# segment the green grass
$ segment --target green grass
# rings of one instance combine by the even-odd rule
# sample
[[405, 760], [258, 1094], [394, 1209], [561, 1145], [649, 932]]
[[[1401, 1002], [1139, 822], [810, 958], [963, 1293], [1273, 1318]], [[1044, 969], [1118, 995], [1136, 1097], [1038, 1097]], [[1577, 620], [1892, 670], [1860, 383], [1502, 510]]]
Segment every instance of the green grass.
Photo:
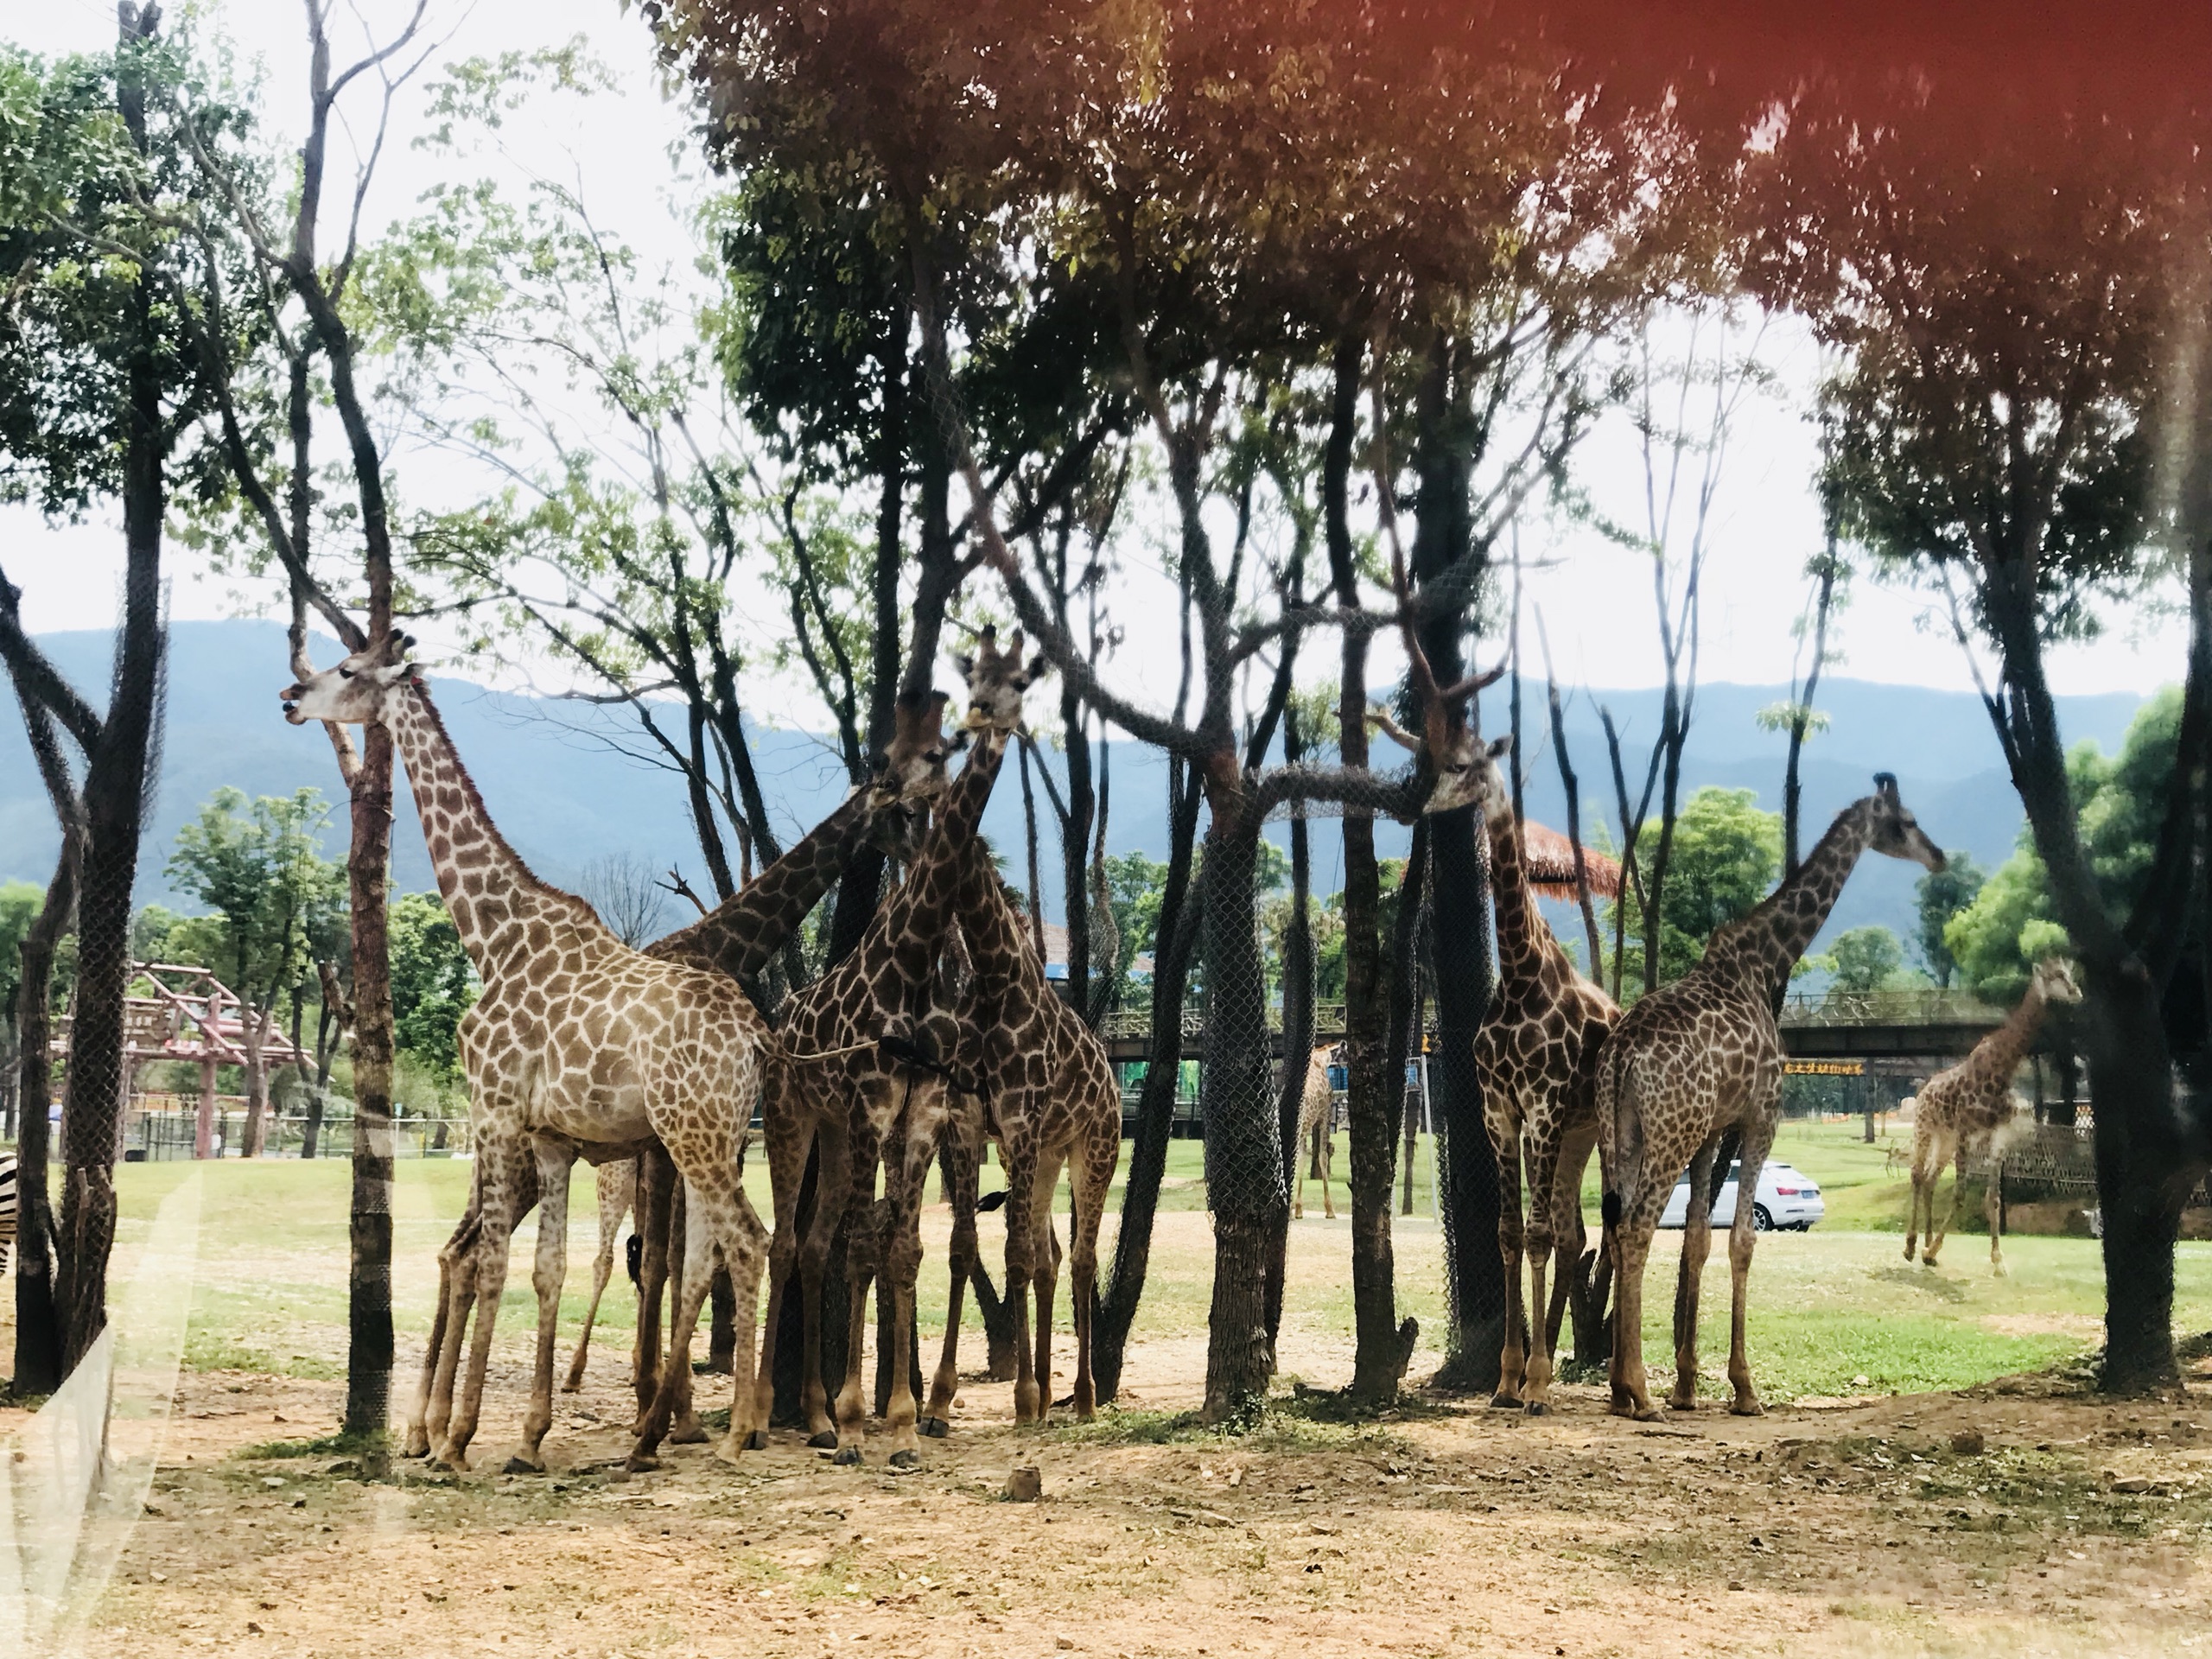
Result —
[[[1853, 1125], [1789, 1124], [1777, 1151], [1823, 1185], [1831, 1218], [1813, 1234], [1763, 1236], [1751, 1282], [1751, 1353], [1761, 1389], [1770, 1399], [1960, 1387], [2079, 1357], [2099, 1340], [2104, 1294], [2099, 1250], [2091, 1240], [2014, 1236], [2005, 1242], [2010, 1278], [1992, 1278], [1983, 1241], [1959, 1239], [1936, 1271], [1903, 1261], [1896, 1231], [1907, 1183], [1883, 1169], [1882, 1147], [1861, 1145]], [[341, 1375], [346, 1345], [348, 1165], [336, 1160], [198, 1165], [206, 1186], [186, 1357], [192, 1367], [323, 1378]], [[1173, 1143], [1137, 1337], [1185, 1337], [1205, 1328], [1212, 1266], [1198, 1142]], [[400, 1161], [394, 1198], [394, 1309], [403, 1371], [416, 1365], [435, 1296], [435, 1253], [465, 1202], [471, 1166], [457, 1160]], [[1287, 1318], [1292, 1329], [1341, 1338], [1351, 1331], [1345, 1195], [1338, 1183], [1338, 1220], [1325, 1222], [1310, 1181], [1306, 1219], [1294, 1226]], [[1400, 1301], [1433, 1345], [1444, 1330], [1443, 1256], [1428, 1185], [1429, 1147], [1423, 1142], [1415, 1215], [1393, 1224]], [[116, 1270], [126, 1274], [156, 1207], [195, 1166], [127, 1165], [118, 1173], [124, 1217]], [[580, 1167], [572, 1192], [563, 1343], [572, 1342], [588, 1299], [596, 1226], [590, 1173]], [[1680, 1234], [1660, 1235], [1645, 1287], [1646, 1357], [1656, 1375], [1672, 1372], [1671, 1319]], [[1702, 1287], [1700, 1355], [1707, 1389], [1723, 1394], [1729, 1296], [1726, 1241], [1717, 1237]], [[2177, 1326], [2186, 1332], [2212, 1329], [2212, 1244], [2183, 1243], [2177, 1259]], [[525, 1223], [517, 1240], [501, 1321], [502, 1349], [518, 1359], [534, 1319], [529, 1278], [536, 1224]], [[628, 1346], [635, 1300], [619, 1277], [603, 1302], [598, 1338], [609, 1354]], [[946, 1287], [934, 1246], [917, 1299], [925, 1346], [942, 1331]], [[1186, 1433], [1130, 1419], [1102, 1433]], [[1109, 1262], [1121, 1199], [1110, 1200], [1101, 1255]], [[986, 1217], [983, 1249], [995, 1274], [1001, 1232]], [[765, 1213], [766, 1173], [756, 1157], [747, 1178]], [[1314, 1388], [1339, 1386], [1342, 1376], [1306, 1375]], [[1436, 1359], [1425, 1345], [1414, 1374]], [[1337, 1167], [1349, 1164], [1340, 1135]]]

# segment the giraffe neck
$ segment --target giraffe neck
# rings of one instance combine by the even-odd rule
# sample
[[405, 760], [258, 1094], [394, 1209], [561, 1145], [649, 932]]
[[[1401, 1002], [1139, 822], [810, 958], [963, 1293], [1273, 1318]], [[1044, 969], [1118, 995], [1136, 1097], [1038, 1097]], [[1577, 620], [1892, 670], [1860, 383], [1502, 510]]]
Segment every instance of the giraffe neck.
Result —
[[499, 969], [537, 944], [530, 937], [532, 923], [587, 926], [605, 932], [587, 904], [538, 880], [497, 829], [423, 683], [413, 680], [394, 690], [387, 720], [407, 772], [442, 899], [479, 976], [489, 982]]
[[946, 792], [919, 855], [877, 921], [879, 946], [890, 953], [891, 981], [877, 980], [879, 1002], [890, 999], [906, 1003], [932, 983], [941, 943], [961, 895], [963, 849], [973, 841], [1003, 758], [1008, 734], [986, 727], [971, 745], [969, 761]]
[[1541, 981], [1548, 966], [1556, 965], [1572, 973], [1572, 963], [1536, 909], [1528, 879], [1519, 830], [1510, 813], [1506, 811], [1489, 823], [1501, 992], [1509, 996]]
[[1721, 931], [1708, 950], [1707, 958], [1751, 977], [1770, 999], [1785, 988], [1794, 967], [1825, 922], [1871, 836], [1874, 801], [1870, 796], [1841, 812], [1796, 873], [1746, 916]]
[[744, 980], [760, 973], [842, 874], [867, 835], [871, 819], [868, 790], [858, 788], [836, 810], [736, 894], [699, 919], [647, 947], [648, 956], [706, 961], [730, 977]]
[[2008, 1080], [2042, 1025], [2048, 1010], [2048, 998], [2042, 986], [2032, 979], [2022, 1001], [2000, 1026], [1990, 1033], [1977, 1047], [1975, 1058], [1993, 1067], [1999, 1077]]
[[1043, 982], [1043, 974], [1029, 945], [1027, 931], [1007, 897], [988, 849], [979, 838], [969, 841], [965, 855], [966, 880], [961, 894], [958, 920], [977, 988], [982, 995], [996, 999], [1015, 986]]

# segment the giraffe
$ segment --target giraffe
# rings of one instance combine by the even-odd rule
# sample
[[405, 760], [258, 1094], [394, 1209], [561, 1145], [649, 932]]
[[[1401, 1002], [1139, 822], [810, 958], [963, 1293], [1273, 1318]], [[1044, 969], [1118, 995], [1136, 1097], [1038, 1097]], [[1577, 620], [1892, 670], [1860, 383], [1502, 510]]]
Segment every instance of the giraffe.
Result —
[[[946, 696], [934, 692], [903, 694], [895, 706], [893, 734], [868, 781], [731, 899], [693, 923], [645, 947], [646, 956], [715, 969], [748, 988], [867, 842], [892, 853], [907, 849], [918, 810], [944, 790], [950, 744], [942, 725]], [[454, 1266], [474, 1246], [480, 1217], [474, 1187], [470, 1205], [441, 1255], [441, 1292], [422, 1382], [406, 1436], [406, 1455], [426, 1456], [433, 1433], [442, 1435], [443, 1422], [427, 1417], [445, 1327]], [[633, 1360], [640, 1433], [653, 1405], [659, 1370], [653, 1351], [661, 1287], [656, 1267], [664, 1271], [668, 1258], [664, 1236], [660, 1252], [645, 1251], [640, 1292], [641, 1316]], [[592, 1310], [611, 1271], [610, 1226], [606, 1208], [610, 1184], [620, 1191], [620, 1166], [633, 1170], [626, 1196], [643, 1223], [646, 1213], [633, 1160], [598, 1166], [602, 1261], [597, 1267]], [[691, 1409], [690, 1374], [678, 1370], [671, 1439], [683, 1444], [706, 1438]], [[518, 1178], [514, 1220], [526, 1215], [537, 1198], [535, 1163], [524, 1160]], [[588, 1313], [566, 1387], [579, 1388], [593, 1317]], [[671, 1219], [675, 1205], [664, 1199], [660, 1207], [664, 1222]]]
[[[1912, 1207], [1904, 1249], [1905, 1260], [1913, 1260], [1924, 1214], [1927, 1240], [1921, 1256], [1923, 1265], [1934, 1267], [1949, 1225], [1955, 1220], [1967, 1154], [1987, 1148], [2013, 1120], [2018, 1106], [2012, 1090], [2012, 1077], [2052, 1003], [2077, 1003], [2082, 995], [2066, 962], [2050, 957], [2037, 963], [2023, 1001], [2004, 1023], [1981, 1039], [1966, 1060], [1936, 1075], [1923, 1086], [1916, 1099], [1911, 1166]], [[1993, 1179], [1985, 1198], [1993, 1273], [2004, 1276], [1999, 1185]], [[1939, 1225], [1935, 1205], [1936, 1188], [1946, 1161], [1955, 1161], [1951, 1211]]]
[[[1006, 1172], [1006, 1292], [1015, 1321], [1017, 1423], [1046, 1421], [1051, 1394], [1051, 1348], [1058, 1251], [1052, 1232], [1052, 1204], [1064, 1165], [1069, 1170], [1071, 1198], [1069, 1260], [1077, 1355], [1072, 1400], [1077, 1416], [1088, 1421], [1096, 1412], [1090, 1338], [1098, 1237], [1105, 1198], [1121, 1157], [1121, 1098], [1103, 1045], [1047, 982], [1029, 932], [1007, 897], [986, 845], [976, 838], [966, 845], [958, 925], [968, 967], [957, 1014], [962, 1034], [955, 1059], [966, 1087], [956, 1106], [956, 1154], [948, 1189], [955, 1216], [950, 1302], [943, 1349], [920, 1432], [936, 1438], [947, 1434], [957, 1384], [957, 1356], [963, 1292], [975, 1248], [976, 1170], [983, 1131], [996, 1141]], [[1030, 1294], [1034, 1289], [1034, 1353], [1031, 1354]]]
[[[1715, 931], [1698, 966], [1682, 979], [1646, 995], [1623, 1014], [1599, 1054], [1596, 1092], [1605, 1224], [1616, 1257], [1618, 1287], [1611, 1374], [1613, 1412], [1651, 1421], [1661, 1414], [1650, 1401], [1642, 1356], [1642, 1291], [1651, 1236], [1681, 1170], [1689, 1168], [1693, 1195], [1684, 1236], [1675, 1313], [1677, 1381], [1669, 1403], [1679, 1410], [1695, 1408], [1697, 1292], [1708, 1248], [1716, 1155], [1725, 1132], [1741, 1133], [1739, 1192], [1753, 1192], [1774, 1136], [1783, 1068], [1775, 1009], [1795, 964], [1824, 922], [1863, 850], [1871, 849], [1940, 872], [1945, 858], [1901, 802], [1894, 776], [1879, 773], [1874, 792], [1844, 810], [1796, 872], [1747, 915]], [[1729, 1373], [1737, 1414], [1761, 1414], [1746, 1352], [1746, 1294], [1754, 1240], [1752, 1205], [1738, 1203], [1731, 1232], [1732, 1338]]]
[[[406, 654], [412, 640], [397, 630], [283, 693], [287, 721], [384, 724], [403, 759], [444, 903], [483, 985], [458, 1034], [475, 1121], [477, 1227], [467, 1273], [457, 1273], [433, 1385], [444, 1427], [438, 1461], [463, 1468], [479, 1416], [499, 1297], [504, 1288], [521, 1165], [534, 1160], [541, 1208], [533, 1281], [539, 1312], [531, 1404], [509, 1471], [543, 1471], [542, 1442], [550, 1421], [556, 1318], [565, 1268], [567, 1180], [580, 1146], [618, 1157], [658, 1138], [686, 1179], [691, 1232], [703, 1262], [710, 1249], [729, 1267], [745, 1315], [740, 1351], [748, 1350], [765, 1232], [741, 1184], [747, 1123], [777, 1046], [766, 1022], [736, 983], [706, 969], [653, 960], [624, 946], [582, 900], [539, 881], [498, 830]], [[685, 1287], [677, 1350], [661, 1379], [652, 1428], [664, 1429], [677, 1369], [689, 1370], [688, 1338], [709, 1275]], [[734, 1459], [752, 1435], [750, 1395], [738, 1388], [722, 1455]], [[472, 1291], [476, 1321], [467, 1375], [457, 1409], [450, 1395]]]
[[[973, 837], [1012, 734], [1020, 727], [1022, 693], [1042, 669], [1042, 657], [1025, 669], [1019, 631], [1003, 652], [986, 627], [973, 658], [958, 659], [971, 696], [964, 725], [974, 739], [966, 766], [948, 788], [918, 856], [851, 955], [793, 999], [785, 1020], [784, 1053], [763, 1112], [775, 1211], [766, 1337], [761, 1340], [755, 1412], [764, 1422], [771, 1402], [777, 1323], [794, 1267], [800, 1275], [804, 1335], [802, 1405], [810, 1446], [836, 1447], [836, 1463], [858, 1464], [865, 1438], [861, 1352], [869, 1281], [879, 1265], [893, 1287], [893, 1327], [878, 1338], [894, 1345], [891, 1402], [886, 1422], [893, 1467], [918, 1463], [909, 1351], [921, 1187], [950, 1113], [945, 1062], [957, 1046], [957, 1028], [936, 996], [943, 950], [961, 885], [963, 847]], [[849, 1244], [848, 1366], [831, 1418], [820, 1364], [821, 1280], [839, 1223], [849, 1211], [856, 1218]], [[803, 1240], [795, 1224], [799, 1186], [810, 1144], [820, 1147], [819, 1204]], [[887, 1207], [872, 1206], [878, 1164], [885, 1168]]]
[[[1547, 1315], [1547, 1270], [1553, 1250], [1564, 1246], [1580, 1253], [1581, 1181], [1599, 1132], [1593, 1091], [1597, 1057], [1620, 1011], [1611, 997], [1579, 971], [1534, 905], [1522, 838], [1499, 760], [1510, 743], [1503, 739], [1479, 758], [1478, 794], [1491, 849], [1498, 959], [1497, 983], [1474, 1048], [1487, 1132], [1497, 1160], [1502, 1187], [1499, 1236], [1510, 1300], [1508, 1326], [1494, 1406], [1542, 1415], [1548, 1410], [1555, 1328]], [[1524, 1231], [1521, 1192], [1524, 1166], [1529, 1196]], [[1529, 1269], [1529, 1301], [1522, 1304], [1523, 1252]]]
[[1302, 1148], [1311, 1147], [1310, 1159], [1301, 1160], [1292, 1207], [1293, 1218], [1303, 1218], [1302, 1192], [1309, 1171], [1320, 1182], [1325, 1218], [1336, 1218], [1328, 1179], [1332, 1160], [1335, 1093], [1328, 1075], [1330, 1066], [1343, 1064], [1344, 1044], [1316, 1046], [1310, 1058], [1300, 1110], [1296, 1142]]

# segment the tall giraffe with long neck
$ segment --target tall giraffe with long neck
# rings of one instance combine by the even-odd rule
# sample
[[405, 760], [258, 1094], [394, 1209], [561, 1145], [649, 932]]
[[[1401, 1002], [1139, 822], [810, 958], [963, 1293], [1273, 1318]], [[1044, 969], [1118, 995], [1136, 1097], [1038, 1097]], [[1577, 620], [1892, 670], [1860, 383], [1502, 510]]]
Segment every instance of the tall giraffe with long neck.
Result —
[[[1093, 1415], [1096, 1398], [1091, 1364], [1091, 1316], [1098, 1237], [1105, 1197], [1120, 1159], [1121, 1102], [1104, 1045], [1048, 982], [1031, 933], [1016, 912], [983, 842], [972, 838], [967, 846], [958, 920], [969, 969], [957, 1008], [960, 1029], [956, 1070], [982, 1091], [957, 1103], [972, 1113], [979, 1103], [982, 1128], [997, 1142], [1006, 1173], [1006, 1296], [1014, 1313], [1016, 1423], [1045, 1421], [1050, 1398], [1052, 1332], [1057, 1280], [1050, 1211], [1061, 1170], [1069, 1170], [1071, 1198], [1069, 1261], [1077, 1352], [1072, 1399], [1078, 1417]], [[961, 1301], [974, 1246], [975, 1158], [982, 1137], [963, 1123], [947, 1180], [955, 1213], [950, 1301], [944, 1344], [921, 1432], [938, 1438], [947, 1434], [956, 1392]], [[1034, 1291], [1034, 1353], [1031, 1353], [1030, 1300]]]
[[[1925, 1217], [1926, 1238], [1923, 1264], [1932, 1267], [1956, 1216], [1967, 1154], [1986, 1148], [2018, 1111], [2012, 1079], [2053, 1003], [2077, 1003], [2082, 995], [2066, 963], [2053, 957], [2037, 963], [2021, 1003], [2000, 1026], [1980, 1039], [1966, 1060], [1933, 1077], [1920, 1090], [1915, 1106], [1911, 1211], [1904, 1254], [1911, 1262]], [[1985, 1196], [1993, 1273], [2004, 1275], [1999, 1184], [1993, 1179]], [[1951, 1211], [1939, 1225], [1935, 1205], [1936, 1187], [1947, 1161], [1955, 1163]]]
[[[458, 1032], [476, 1133], [477, 1240], [466, 1283], [474, 1298], [475, 1332], [461, 1404], [451, 1409], [451, 1388], [469, 1309], [450, 1306], [435, 1381], [446, 1424], [440, 1460], [461, 1467], [477, 1423], [524, 1162], [534, 1161], [541, 1211], [533, 1282], [540, 1309], [531, 1404], [510, 1471], [543, 1471], [542, 1440], [550, 1425], [556, 1324], [566, 1256], [568, 1178], [580, 1146], [632, 1152], [658, 1138], [683, 1176], [702, 1258], [710, 1250], [728, 1265], [745, 1312], [739, 1349], [747, 1360], [765, 1232], [741, 1187], [741, 1159], [748, 1121], [775, 1052], [774, 1036], [741, 988], [724, 976], [693, 966], [655, 961], [624, 946], [582, 901], [539, 880], [499, 832], [405, 654], [410, 640], [397, 632], [284, 692], [286, 719], [384, 724], [401, 754], [444, 904], [483, 986]], [[737, 1389], [726, 1453], [734, 1456], [752, 1434], [750, 1393]], [[686, 1289], [678, 1329], [689, 1335], [709, 1277], [704, 1271]], [[656, 1412], [673, 1408], [671, 1376], [663, 1374]], [[669, 1369], [689, 1364], [682, 1348]]]
[[[688, 925], [645, 947], [646, 956], [713, 968], [749, 988], [865, 844], [872, 842], [887, 853], [909, 854], [917, 810], [933, 800], [944, 786], [949, 746], [943, 727], [944, 693], [904, 695], [893, 708], [893, 732], [868, 781], [854, 790], [842, 804], [732, 897]], [[580, 1388], [598, 1306], [612, 1272], [614, 1242], [625, 1211], [642, 1196], [635, 1191], [643, 1160], [602, 1163], [597, 1173], [601, 1235], [592, 1294], [563, 1388], [571, 1393]], [[648, 1259], [639, 1287], [642, 1306], [658, 1307], [654, 1263]], [[636, 1367], [640, 1389], [651, 1389], [654, 1367], [644, 1363]], [[669, 1238], [659, 1253], [663, 1260], [680, 1241]], [[688, 1415], [688, 1397], [678, 1403], [679, 1421]], [[640, 1318], [639, 1342], [648, 1340], [647, 1323]], [[650, 1408], [648, 1394], [639, 1400], [641, 1413]]]
[[[948, 1118], [947, 1065], [957, 1044], [957, 1026], [937, 1001], [939, 962], [961, 887], [964, 846], [974, 837], [1012, 734], [1019, 728], [1022, 695], [1043, 664], [1023, 666], [1020, 632], [1003, 652], [987, 627], [973, 658], [962, 661], [971, 698], [964, 725], [974, 739], [965, 767], [947, 789], [918, 858], [851, 955], [793, 1000], [784, 1025], [785, 1051], [763, 1116], [775, 1211], [766, 1332], [761, 1348], [754, 1413], [764, 1421], [772, 1402], [774, 1345], [782, 1300], [796, 1266], [803, 1294], [803, 1408], [810, 1445], [836, 1447], [838, 1463], [858, 1463], [864, 1440], [861, 1360], [868, 1291], [879, 1264], [893, 1290], [893, 1319], [879, 1339], [893, 1345], [888, 1431], [893, 1465], [909, 1466], [919, 1459], [910, 1358], [921, 1187]], [[847, 1370], [831, 1421], [820, 1363], [821, 1281], [841, 1219], [869, 1212], [879, 1165], [884, 1169], [887, 1209], [868, 1227], [855, 1226], [849, 1246]], [[804, 1240], [796, 1224], [799, 1185], [810, 1145], [820, 1147], [819, 1203]]]
[[[1783, 1059], [1775, 1012], [1793, 968], [1824, 923], [1862, 852], [1869, 849], [1941, 871], [1945, 858], [1900, 801], [1894, 777], [1878, 773], [1875, 791], [1842, 811], [1797, 872], [1746, 916], [1716, 931], [1699, 965], [1681, 979], [1644, 995], [1623, 1015], [1599, 1057], [1597, 1101], [1605, 1222], [1617, 1255], [1618, 1287], [1612, 1360], [1612, 1410], [1649, 1421], [1660, 1414], [1650, 1400], [1642, 1355], [1642, 1291], [1650, 1240], [1680, 1173], [1688, 1168], [1692, 1183], [1675, 1307], [1676, 1382], [1669, 1403], [1679, 1410], [1695, 1408], [1697, 1293], [1708, 1249], [1716, 1153], [1726, 1131], [1741, 1132], [1739, 1192], [1753, 1192], [1775, 1134]], [[1747, 1357], [1745, 1316], [1755, 1205], [1738, 1202], [1731, 1231], [1732, 1340], [1729, 1374], [1738, 1414], [1761, 1413]]]
[[[1599, 1134], [1594, 1091], [1598, 1053], [1621, 1013], [1611, 998], [1578, 970], [1535, 907], [1509, 786], [1497, 762], [1508, 739], [1482, 754], [1477, 798], [1487, 825], [1497, 925], [1497, 982], [1474, 1050], [1488, 1135], [1497, 1160], [1501, 1182], [1500, 1245], [1509, 1290], [1509, 1322], [1494, 1405], [1545, 1414], [1554, 1370], [1547, 1296], [1547, 1268], [1554, 1249], [1580, 1238], [1580, 1181]], [[1524, 1250], [1529, 1270], [1529, 1300], [1522, 1302], [1522, 1266]], [[1521, 1192], [1524, 1165], [1529, 1192], [1525, 1230]]]

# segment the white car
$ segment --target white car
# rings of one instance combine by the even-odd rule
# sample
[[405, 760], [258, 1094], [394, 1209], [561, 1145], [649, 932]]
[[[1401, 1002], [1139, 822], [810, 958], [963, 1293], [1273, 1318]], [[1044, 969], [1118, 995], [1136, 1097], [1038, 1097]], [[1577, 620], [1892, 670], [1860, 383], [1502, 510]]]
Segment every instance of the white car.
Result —
[[[1812, 1180], [1786, 1164], [1770, 1161], [1762, 1169], [1755, 1198], [1753, 1220], [1756, 1230], [1808, 1230], [1826, 1213], [1819, 1188]], [[1740, 1166], [1732, 1163], [1713, 1209], [1712, 1225], [1719, 1230], [1731, 1226], [1735, 1217]], [[1686, 1226], [1690, 1192], [1687, 1172], [1678, 1182], [1658, 1224], [1662, 1229], [1681, 1229]]]

